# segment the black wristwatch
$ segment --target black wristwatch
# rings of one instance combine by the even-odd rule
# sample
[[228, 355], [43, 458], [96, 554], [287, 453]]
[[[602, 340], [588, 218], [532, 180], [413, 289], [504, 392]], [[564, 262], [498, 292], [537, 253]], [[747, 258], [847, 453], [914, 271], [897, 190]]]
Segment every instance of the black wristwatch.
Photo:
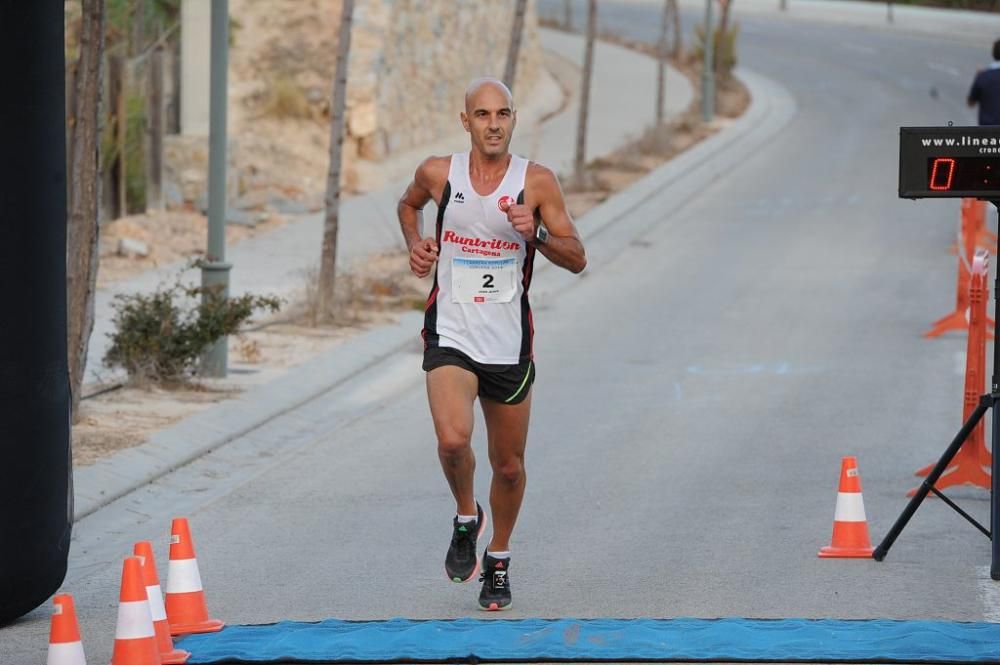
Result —
[[546, 244], [549, 236], [549, 234], [544, 225], [540, 224], [536, 227], [534, 239], [536, 245], [542, 245]]

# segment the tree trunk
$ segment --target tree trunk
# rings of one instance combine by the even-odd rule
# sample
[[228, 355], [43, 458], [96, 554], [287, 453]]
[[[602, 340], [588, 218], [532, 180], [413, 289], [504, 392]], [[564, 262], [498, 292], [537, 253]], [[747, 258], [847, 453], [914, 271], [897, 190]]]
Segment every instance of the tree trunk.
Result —
[[148, 76], [149, 84], [149, 96], [147, 100], [147, 135], [148, 145], [146, 165], [146, 201], [147, 209], [162, 210], [164, 206], [162, 191], [163, 169], [163, 149], [165, 129], [164, 112], [164, 49], [157, 46], [149, 56]]
[[683, 54], [681, 19], [677, 0], [669, 0], [670, 7], [672, 12], [674, 37], [673, 46], [673, 58], [680, 59]]
[[126, 59], [124, 55], [117, 54], [110, 56], [109, 65], [111, 81], [111, 101], [114, 105], [115, 148], [114, 188], [114, 208], [112, 214], [112, 220], [128, 215], [127, 200], [127, 163], [126, 154], [127, 146]]
[[87, 351], [94, 320], [94, 296], [98, 263], [99, 209], [101, 176], [99, 160], [100, 134], [100, 114], [104, 36], [104, 0], [83, 0], [80, 52], [77, 73], [70, 177], [72, 181], [67, 234], [68, 322], [68, 357], [71, 385], [72, 411], [76, 420], [87, 359]]
[[511, 35], [504, 76], [503, 80], [512, 92], [514, 88], [517, 62], [521, 45], [525, 12], [527, 0], [517, 0], [516, 5], [514, 19], [512, 26]]
[[131, 28], [129, 38], [129, 52], [131, 56], [136, 56], [143, 52], [145, 41], [145, 8], [146, 0], [132, 0], [131, 5]]
[[585, 184], [585, 156], [589, 101], [593, 63], [593, 54], [596, 31], [596, 0], [588, 0], [588, 7], [586, 41], [582, 77], [581, 94], [576, 141], [576, 149], [574, 167], [574, 180], [577, 188], [582, 189]]
[[664, 0], [663, 11], [661, 17], [660, 33], [657, 48], [657, 91], [655, 113], [655, 119], [657, 127], [663, 122], [665, 110], [665, 87], [667, 51], [667, 40], [671, 0]]
[[66, 127], [66, 170], [67, 202], [72, 199], [72, 180], [70, 176], [72, 169], [72, 157], [73, 131], [76, 124], [76, 94], [78, 62], [67, 62], [65, 66], [65, 105]]
[[348, 67], [351, 38], [351, 30], [354, 0], [343, 0], [332, 97], [330, 135], [330, 155], [325, 203], [326, 211], [317, 297], [317, 319], [331, 320], [333, 313], [337, 241], [339, 222], [340, 185], [342, 166], [342, 148], [344, 133]]
[[728, 66], [728, 62], [732, 54], [723, 47], [728, 30], [728, 23], [732, 0], [721, 0], [721, 14], [715, 39], [715, 71], [721, 75]]

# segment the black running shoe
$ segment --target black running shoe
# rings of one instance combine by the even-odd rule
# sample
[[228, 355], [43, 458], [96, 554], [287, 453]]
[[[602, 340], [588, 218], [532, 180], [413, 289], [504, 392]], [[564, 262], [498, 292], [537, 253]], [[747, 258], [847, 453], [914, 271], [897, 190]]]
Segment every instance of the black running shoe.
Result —
[[480, 568], [477, 553], [477, 539], [485, 530], [487, 519], [481, 507], [477, 502], [477, 518], [475, 522], [469, 523], [459, 523], [457, 516], [453, 522], [453, 536], [446, 556], [445, 567], [448, 578], [455, 582], [466, 582], [473, 578]]
[[505, 610], [510, 608], [512, 602], [509, 576], [510, 558], [498, 559], [484, 552], [483, 570], [480, 576], [480, 580], [483, 584], [479, 598], [479, 602], [481, 609], [489, 611]]

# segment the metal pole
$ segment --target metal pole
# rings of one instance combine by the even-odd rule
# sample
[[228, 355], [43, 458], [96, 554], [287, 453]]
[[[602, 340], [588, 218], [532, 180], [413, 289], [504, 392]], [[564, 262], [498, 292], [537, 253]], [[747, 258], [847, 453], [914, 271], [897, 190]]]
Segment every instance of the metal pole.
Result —
[[587, 11], [586, 36], [578, 121], [574, 165], [574, 183], [576, 187], [582, 188], [585, 180], [586, 154], [586, 143], [589, 105], [594, 53], [594, 42], [596, 38], [597, 0], [588, 0]]
[[[228, 37], [228, 0], [212, 0], [211, 13], [210, 116], [208, 195], [209, 193], [208, 242], [206, 258], [202, 266], [202, 286], [214, 292], [204, 298], [228, 297], [230, 264], [225, 262], [226, 180], [227, 174], [227, 122], [226, 105], [227, 101]], [[225, 377], [227, 373], [227, 338], [222, 338], [206, 350], [201, 360], [201, 375], [213, 377]]]
[[705, 21], [704, 54], [702, 78], [702, 117], [704, 122], [710, 122], [714, 115], [714, 105], [715, 89], [713, 56], [714, 46], [714, 32], [712, 24], [712, 0], [706, 0], [705, 11]]
[[[991, 396], [993, 403], [991, 442], [992, 451], [991, 480], [991, 507], [990, 518], [991, 544], [991, 579], [1000, 581], [1000, 408], [997, 404], [997, 400], [1000, 395], [1000, 341], [994, 341], [993, 370], [991, 384]], [[998, 266], [994, 288], [994, 295], [995, 311], [1000, 311], [1000, 275], [1000, 266]], [[997, 323], [994, 323], [994, 340], [1000, 333]], [[991, 202], [1000, 214], [1000, 200]]]

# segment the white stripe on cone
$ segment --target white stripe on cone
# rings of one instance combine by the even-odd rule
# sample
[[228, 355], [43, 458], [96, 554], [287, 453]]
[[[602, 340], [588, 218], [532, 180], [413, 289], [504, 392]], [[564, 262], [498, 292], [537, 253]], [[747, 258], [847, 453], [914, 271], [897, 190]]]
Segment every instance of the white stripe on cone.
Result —
[[152, 585], [146, 587], [147, 596], [150, 607], [153, 622], [164, 620], [167, 618], [162, 594], [160, 585]]
[[47, 658], [47, 665], [86, 665], [85, 657], [82, 643], [78, 641], [69, 643], [50, 643]]
[[133, 601], [131, 602], [120, 602], [119, 607], [116, 634], [116, 639], [125, 640], [147, 638], [154, 638], [155, 633], [148, 601]]
[[187, 593], [203, 591], [200, 575], [196, 559], [186, 559], [184, 560], [170, 560], [168, 564], [168, 577], [166, 593], [170, 594], [177, 593]]
[[841, 522], [865, 522], [866, 518], [862, 494], [856, 492], [848, 493], [838, 492], [834, 520]]

